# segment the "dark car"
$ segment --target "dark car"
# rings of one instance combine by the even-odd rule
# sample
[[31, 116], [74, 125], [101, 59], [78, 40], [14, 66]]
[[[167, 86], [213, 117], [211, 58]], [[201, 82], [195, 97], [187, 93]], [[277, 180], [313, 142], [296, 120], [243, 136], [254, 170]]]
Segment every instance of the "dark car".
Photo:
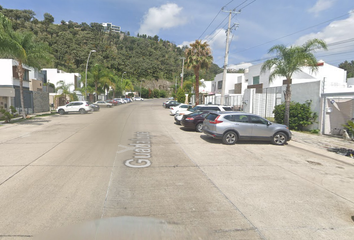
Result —
[[170, 108], [172, 106], [176, 106], [182, 103], [178, 102], [179, 101], [171, 101], [165, 104], [165, 108]]
[[189, 129], [193, 129], [198, 132], [202, 132], [203, 124], [203, 122], [206, 116], [210, 111], [204, 111], [202, 112], [198, 111], [187, 115], [183, 115], [183, 117], [181, 121], [181, 123], [185, 128]]
[[93, 111], [99, 111], [100, 109], [99, 105], [93, 103], [89, 105], [92, 107]]

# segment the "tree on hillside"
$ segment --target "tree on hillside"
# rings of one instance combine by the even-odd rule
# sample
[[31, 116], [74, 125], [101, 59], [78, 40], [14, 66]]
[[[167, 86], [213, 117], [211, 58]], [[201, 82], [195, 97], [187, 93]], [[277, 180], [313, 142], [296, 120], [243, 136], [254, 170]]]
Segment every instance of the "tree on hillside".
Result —
[[190, 44], [191, 49], [190, 47], [185, 50], [186, 62], [186, 67], [194, 70], [195, 78], [195, 89], [196, 103], [198, 106], [199, 102], [199, 71], [202, 69], [207, 69], [212, 64], [213, 58], [211, 54], [211, 50], [207, 42], [202, 43], [200, 40], [196, 40], [195, 43]]
[[309, 67], [312, 71], [316, 71], [318, 68], [318, 62], [314, 55], [311, 52], [316, 49], [323, 49], [327, 50], [327, 47], [324, 41], [317, 39], [313, 39], [308, 41], [301, 46], [295, 46], [287, 47], [283, 45], [276, 45], [272, 47], [269, 51], [269, 53], [276, 53], [276, 57], [268, 60], [262, 65], [261, 72], [262, 74], [268, 70], [272, 70], [269, 79], [270, 83], [275, 77], [282, 76], [286, 78], [286, 90], [284, 94], [285, 100], [285, 108], [284, 123], [289, 127], [289, 113], [291, 98], [291, 91], [290, 86], [293, 74], [297, 72], [301, 72], [301, 67]]
[[19, 77], [20, 85], [20, 98], [22, 110], [22, 115], [24, 119], [26, 117], [23, 94], [23, 81], [24, 71], [23, 64], [39, 69], [41, 69], [45, 63], [50, 62], [51, 58], [49, 51], [48, 46], [36, 41], [34, 35], [29, 32], [15, 32], [12, 28], [12, 24], [4, 15], [0, 13], [0, 54], [6, 57], [15, 59], [18, 63], [17, 72]]

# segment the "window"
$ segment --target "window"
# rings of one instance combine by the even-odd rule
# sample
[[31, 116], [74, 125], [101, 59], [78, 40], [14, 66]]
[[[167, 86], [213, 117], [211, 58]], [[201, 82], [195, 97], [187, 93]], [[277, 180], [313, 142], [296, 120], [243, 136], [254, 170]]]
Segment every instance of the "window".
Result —
[[232, 108], [230, 107], [224, 107], [222, 108], [226, 111], [232, 111]]
[[218, 89], [222, 89], [222, 81], [218, 81]]
[[251, 123], [262, 124], [267, 124], [268, 122], [264, 119], [257, 116], [251, 116]]
[[253, 85], [259, 84], [259, 79], [260, 81], [259, 76], [255, 76], [254, 78], [253, 76]]
[[233, 115], [235, 123], [236, 122], [241, 122], [248, 123], [249, 121], [248, 116], [246, 115]]

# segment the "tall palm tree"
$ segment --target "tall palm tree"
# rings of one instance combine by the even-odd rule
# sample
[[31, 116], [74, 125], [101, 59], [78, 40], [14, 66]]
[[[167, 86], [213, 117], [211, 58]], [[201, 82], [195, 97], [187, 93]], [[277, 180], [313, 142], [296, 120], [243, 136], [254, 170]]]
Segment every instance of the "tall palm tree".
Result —
[[2, 14], [0, 12], [0, 54], [5, 57], [12, 58], [18, 62], [17, 72], [19, 77], [20, 85], [20, 98], [22, 113], [23, 118], [27, 118], [26, 117], [23, 94], [23, 81], [24, 71], [23, 64], [39, 69], [45, 64], [49, 62], [51, 58], [48, 52], [48, 46], [38, 42], [35, 40], [35, 36], [30, 32], [16, 32], [13, 30], [11, 22]]
[[100, 87], [104, 88], [105, 83], [108, 81], [109, 81], [109, 73], [106, 68], [103, 67], [103, 65], [97, 64], [95, 64], [90, 70], [90, 75], [87, 76], [94, 85], [95, 89], [95, 101], [97, 101], [98, 95], [98, 87]]
[[187, 68], [192, 69], [194, 70], [195, 78], [195, 87], [196, 105], [200, 104], [199, 103], [199, 72], [201, 69], [205, 69], [209, 68], [213, 61], [213, 57], [211, 54], [211, 50], [208, 43], [206, 42], [202, 43], [200, 40], [196, 40], [195, 43], [190, 44], [190, 48], [185, 49], [186, 61], [185, 63]]
[[271, 69], [271, 73], [269, 77], [269, 81], [272, 82], [276, 76], [277, 77], [282, 76], [286, 78], [286, 90], [284, 94], [285, 100], [285, 108], [284, 123], [289, 127], [289, 116], [291, 96], [291, 90], [290, 86], [293, 74], [297, 72], [302, 72], [301, 67], [309, 67], [313, 72], [318, 70], [318, 62], [313, 53], [311, 52], [317, 49], [322, 49], [327, 50], [327, 46], [325, 42], [321, 40], [317, 39], [309, 40], [301, 46], [295, 46], [287, 47], [283, 45], [276, 45], [272, 47], [269, 51], [269, 53], [276, 53], [276, 57], [268, 60], [262, 65], [261, 70], [261, 74]]

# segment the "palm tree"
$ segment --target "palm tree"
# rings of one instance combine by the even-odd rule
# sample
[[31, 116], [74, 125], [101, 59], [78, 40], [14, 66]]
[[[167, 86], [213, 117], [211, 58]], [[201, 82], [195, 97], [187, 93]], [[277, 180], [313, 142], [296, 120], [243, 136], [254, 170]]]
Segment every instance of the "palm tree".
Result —
[[98, 93], [98, 87], [100, 87], [104, 88], [105, 83], [108, 81], [109, 81], [109, 74], [106, 68], [99, 64], [95, 64], [90, 70], [90, 75], [88, 75], [88, 77], [94, 85], [95, 89], [95, 101], [97, 101]]
[[270, 83], [276, 77], [282, 76], [286, 78], [286, 90], [284, 94], [285, 100], [285, 108], [284, 123], [289, 127], [289, 116], [291, 96], [291, 91], [290, 86], [293, 74], [297, 72], [302, 72], [301, 67], [309, 67], [312, 72], [317, 71], [318, 67], [318, 62], [314, 55], [312, 51], [316, 49], [323, 49], [327, 50], [327, 46], [324, 41], [317, 39], [313, 39], [308, 41], [301, 46], [295, 46], [287, 47], [283, 45], [276, 45], [272, 47], [269, 51], [269, 53], [276, 53], [276, 57], [268, 60], [263, 64], [261, 70], [261, 74], [268, 70], [272, 70], [269, 79]]
[[48, 52], [48, 46], [38, 42], [36, 42], [35, 37], [31, 32], [16, 32], [13, 30], [11, 22], [2, 14], [0, 12], [0, 52], [3, 56], [8, 58], [12, 58], [18, 62], [17, 72], [19, 77], [20, 85], [20, 98], [22, 113], [23, 118], [27, 118], [26, 117], [23, 94], [23, 81], [24, 71], [23, 64], [39, 69], [46, 63], [50, 62], [50, 56]]
[[72, 94], [70, 90], [70, 87], [74, 85], [72, 84], [66, 84], [65, 81], [61, 80], [62, 81], [57, 82], [57, 86], [56, 89], [59, 94], [60, 91], [61, 95], [65, 96], [64, 97], [66, 102], [67, 98], [67, 95], [71, 96], [70, 97], [71, 100], [72, 98]]
[[190, 44], [191, 48], [187, 48], [185, 51], [186, 59], [186, 67], [194, 70], [195, 78], [195, 87], [196, 105], [200, 104], [199, 103], [199, 71], [202, 69], [207, 69], [212, 64], [213, 58], [211, 54], [211, 50], [208, 43], [206, 42], [202, 43], [200, 40], [196, 40], [195, 43]]

